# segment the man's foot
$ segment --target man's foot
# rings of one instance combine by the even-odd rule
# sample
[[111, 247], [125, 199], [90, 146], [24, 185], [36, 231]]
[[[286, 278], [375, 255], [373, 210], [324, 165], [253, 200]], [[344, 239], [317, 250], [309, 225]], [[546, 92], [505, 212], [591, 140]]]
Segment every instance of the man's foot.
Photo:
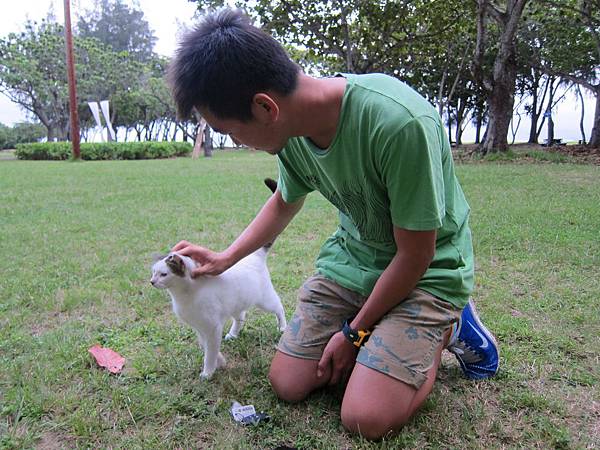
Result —
[[492, 377], [497, 373], [499, 365], [498, 348], [495, 338], [491, 333], [482, 323], [478, 316], [472, 301], [470, 300], [463, 310], [457, 331], [455, 330], [447, 347], [457, 358], [466, 377], [472, 379], [483, 379]]

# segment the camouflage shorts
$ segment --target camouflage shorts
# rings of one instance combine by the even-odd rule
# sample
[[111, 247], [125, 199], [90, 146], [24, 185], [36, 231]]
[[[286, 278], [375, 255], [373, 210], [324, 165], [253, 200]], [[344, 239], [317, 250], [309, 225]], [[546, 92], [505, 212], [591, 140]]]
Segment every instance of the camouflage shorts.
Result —
[[[459, 319], [462, 310], [420, 289], [414, 289], [407, 298], [396, 306], [377, 323], [368, 342], [361, 348], [357, 357], [358, 363], [393, 377], [418, 389], [426, 380], [426, 373], [433, 365], [436, 351], [443, 342], [444, 334]], [[343, 322], [357, 313], [366, 300], [364, 296], [340, 286], [336, 283], [320, 275], [315, 275], [307, 280], [299, 291], [297, 308], [278, 345], [278, 350], [289, 355], [302, 358], [318, 360], [331, 336], [341, 329]]]

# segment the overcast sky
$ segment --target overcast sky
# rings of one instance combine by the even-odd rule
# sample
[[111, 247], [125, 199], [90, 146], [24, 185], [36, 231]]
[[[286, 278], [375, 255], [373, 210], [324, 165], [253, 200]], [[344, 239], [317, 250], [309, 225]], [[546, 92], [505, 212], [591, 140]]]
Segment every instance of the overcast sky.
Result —
[[[158, 39], [155, 49], [157, 53], [168, 56], [173, 54], [177, 41], [178, 24], [192, 24], [195, 8], [194, 4], [186, 0], [125, 0], [130, 4], [135, 3], [143, 10], [146, 18]], [[51, 7], [58, 21], [62, 23], [64, 15], [62, 0], [0, 0], [2, 2], [1, 11], [0, 36], [4, 38], [9, 32], [20, 31], [24, 22], [28, 19], [38, 20], [46, 16]], [[570, 140], [577, 140], [581, 138], [579, 130], [579, 123], [581, 107], [575, 99], [574, 95], [568, 95], [565, 101], [558, 105], [552, 113], [555, 120], [555, 136]], [[16, 122], [27, 120], [26, 116], [18, 106], [8, 100], [4, 95], [0, 94], [0, 123], [11, 125]], [[590, 136], [595, 103], [593, 97], [584, 90], [586, 116], [585, 121], [586, 137]], [[77, 13], [85, 11], [93, 6], [94, 0], [71, 0], [72, 21], [75, 22]], [[528, 127], [528, 119], [523, 117], [516, 141], [527, 139]], [[465, 134], [464, 140], [471, 140], [473, 135], [472, 130], [468, 130]], [[546, 134], [545, 129], [541, 134], [542, 139]]]

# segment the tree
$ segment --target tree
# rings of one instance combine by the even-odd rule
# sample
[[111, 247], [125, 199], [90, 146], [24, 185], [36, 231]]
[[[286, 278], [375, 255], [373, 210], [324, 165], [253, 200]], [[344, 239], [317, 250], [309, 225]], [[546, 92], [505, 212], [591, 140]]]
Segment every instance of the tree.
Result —
[[68, 99], [63, 31], [60, 25], [43, 21], [38, 25], [34, 22], [28, 21], [23, 32], [9, 34], [7, 38], [0, 41], [0, 90], [10, 99], [38, 118], [47, 129], [48, 140], [66, 140], [68, 125]]
[[24, 122], [13, 124], [13, 128], [0, 123], [0, 149], [8, 149], [13, 148], [18, 144], [23, 143], [38, 142], [46, 135], [44, 126], [38, 123]]
[[[169, 134], [173, 133], [171, 138], [174, 139], [175, 132], [179, 129], [187, 133], [186, 122], [177, 122], [175, 109], [169, 89], [165, 81], [164, 76], [167, 61], [163, 58], [154, 56], [154, 59], [145, 64], [137, 66], [132, 76], [131, 81], [127, 88], [116, 90], [112, 96], [113, 125], [126, 128], [126, 139], [132, 129], [136, 134], [136, 140], [163, 139], [169, 139]], [[194, 138], [191, 134], [189, 137]]]
[[538, 50], [535, 56], [534, 64], [547, 75], [561, 78], [584, 88], [591, 92], [596, 98], [593, 126], [589, 142], [590, 147], [600, 147], [600, 2], [596, 0], [543, 0], [545, 14], [539, 17], [537, 24], [547, 38], [543, 45]]
[[80, 17], [77, 26], [79, 36], [95, 38], [107, 45], [115, 52], [127, 52], [133, 60], [146, 62], [152, 59], [154, 55], [153, 49], [157, 39], [144, 17], [143, 11], [127, 6], [123, 0], [97, 0], [94, 8]]
[[[7, 38], [0, 40], [0, 90], [12, 100], [34, 116], [46, 127], [48, 140], [67, 140], [69, 125], [68, 85], [65, 66], [65, 52], [63, 27], [59, 24], [43, 21], [39, 24], [28, 21], [23, 32], [9, 34]], [[108, 50], [97, 39], [75, 39], [76, 68], [79, 82], [79, 99], [86, 99], [91, 92], [99, 86], [109, 84], [116, 74], [124, 72], [126, 66], [122, 65], [117, 69], [115, 65], [120, 60], [113, 54], [107, 54]]]
[[[322, 74], [339, 71], [355, 73], [382, 72], [406, 81], [435, 105], [450, 129], [455, 124], [458, 141], [469, 117], [475, 114], [475, 107], [483, 102], [475, 97], [482, 95], [468, 69], [476, 39], [475, 8], [474, 3], [457, 0], [434, 2], [426, 0], [410, 0], [368, 2], [361, 0], [331, 0], [327, 1], [309, 0], [259, 0], [255, 2], [239, 1], [237, 6], [250, 8], [249, 13], [290, 50], [296, 60], [300, 59], [306, 69]], [[201, 12], [208, 8], [224, 5], [222, 0], [196, 1]], [[483, 124], [483, 116], [478, 122]]]
[[[426, 0], [413, 0], [369, 2], [362, 0], [331, 0], [327, 1], [309, 0], [259, 0], [255, 2], [237, 2], [238, 6], [246, 6], [258, 21], [284, 44], [296, 58], [299, 54], [305, 63], [322, 74], [340, 71], [354, 73], [383, 72], [407, 81], [431, 101], [437, 103], [442, 115], [459, 84], [469, 77], [466, 62], [469, 58], [469, 49], [474, 48], [475, 28], [468, 18], [473, 14], [472, 3], [459, 0], [450, 0], [443, 2], [433, 2]], [[223, 0], [196, 1], [200, 11], [223, 5]]]
[[103, 43], [94, 38], [77, 38], [77, 67], [79, 98], [80, 102], [79, 111], [82, 128], [96, 126], [87, 103], [88, 101], [111, 100], [111, 122], [115, 125], [118, 111], [115, 107], [116, 99], [124, 93], [135, 91], [145, 73], [147, 64], [132, 60], [127, 52], [114, 52]]
[[[514, 115], [516, 94], [528, 101], [524, 108], [532, 120], [529, 142], [536, 142], [546, 119], [544, 113], [561, 99], [556, 90], [568, 83], [576, 83], [600, 97], [600, 0], [478, 0], [471, 2], [452, 0], [443, 2], [395, 0], [372, 2], [361, 0], [247, 0], [236, 2], [238, 6], [244, 7], [289, 49], [321, 74], [342, 71], [358, 73], [383, 72], [406, 81], [437, 106], [449, 129], [456, 127], [456, 140], [460, 141], [462, 127], [471, 120], [476, 126], [478, 143], [483, 125], [488, 124], [479, 151], [483, 153], [508, 150], [508, 132]], [[600, 134], [600, 102], [597, 103], [591, 142], [597, 142]], [[224, 0], [190, 0], [199, 5], [199, 10], [224, 5]]]
[[[519, 25], [524, 9], [529, 0], [506, 0], [504, 9], [501, 9], [490, 0], [477, 0], [478, 7], [477, 16], [477, 41], [473, 65], [473, 73], [477, 81], [487, 94], [488, 115], [489, 119], [484, 142], [479, 146], [479, 152], [483, 154], [500, 151], [508, 151], [508, 144], [507, 137], [513, 112], [515, 89], [517, 73], [516, 54], [516, 38]], [[486, 56], [491, 53], [494, 61], [491, 73], [484, 70], [484, 63]], [[496, 38], [493, 42], [489, 38], [492, 33], [496, 33]]]
[[[149, 139], [160, 128], [163, 136], [165, 132], [164, 120], [174, 120], [174, 107], [168, 105], [168, 91], [162, 78], [165, 72], [166, 60], [154, 56], [145, 62], [133, 60], [127, 51], [116, 52], [95, 38], [76, 36], [74, 40], [78, 86], [79, 110], [83, 133], [95, 125], [87, 104], [88, 101], [111, 100], [111, 121], [116, 124], [140, 129], [140, 135], [145, 130], [145, 138]], [[64, 33], [61, 25], [44, 21], [39, 24], [28, 21], [22, 33], [13, 33], [0, 41], [0, 90], [35, 117], [46, 127], [48, 140], [67, 140], [69, 127], [68, 91], [65, 64]], [[143, 86], [146, 91], [140, 92]]]
[[0, 124], [0, 150], [14, 148], [15, 145], [11, 128], [1, 123]]

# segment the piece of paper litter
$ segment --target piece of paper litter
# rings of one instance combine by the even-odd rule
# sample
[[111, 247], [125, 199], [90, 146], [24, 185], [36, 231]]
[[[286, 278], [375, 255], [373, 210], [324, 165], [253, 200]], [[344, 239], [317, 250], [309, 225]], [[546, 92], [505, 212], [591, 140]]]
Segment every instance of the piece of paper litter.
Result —
[[101, 347], [98, 343], [88, 350], [94, 357], [99, 366], [107, 368], [111, 373], [119, 373], [123, 367], [126, 360], [120, 355], [111, 349]]
[[237, 402], [234, 401], [232, 407], [230, 411], [233, 417], [237, 422], [241, 422], [245, 418], [252, 415], [257, 414], [253, 405], [247, 405], [243, 406]]
[[231, 406], [230, 412], [235, 421], [244, 425], [256, 425], [261, 422], [266, 422], [270, 420], [270, 416], [266, 413], [262, 412], [257, 413], [253, 405], [242, 405], [236, 401], [233, 401], [232, 408]]

